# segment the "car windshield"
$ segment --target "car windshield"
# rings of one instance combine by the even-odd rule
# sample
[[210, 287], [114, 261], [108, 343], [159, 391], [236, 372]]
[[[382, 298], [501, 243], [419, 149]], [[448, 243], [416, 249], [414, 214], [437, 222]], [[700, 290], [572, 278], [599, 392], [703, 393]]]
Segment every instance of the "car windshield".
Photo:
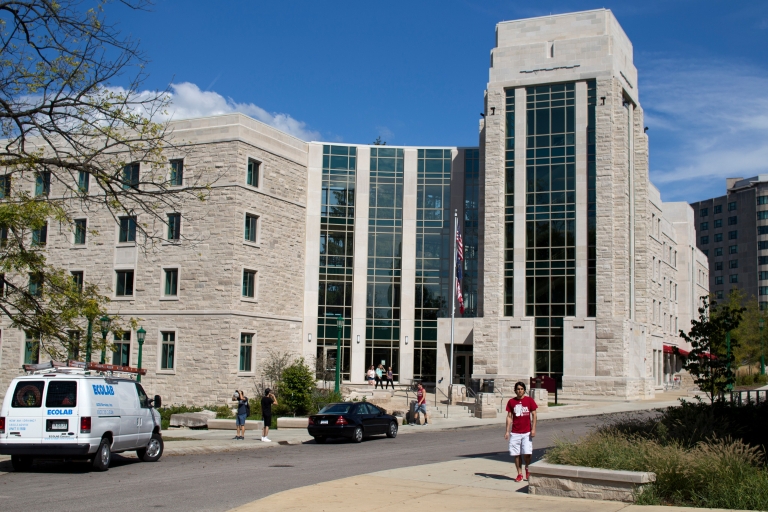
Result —
[[352, 408], [354, 404], [329, 404], [321, 409], [319, 412], [321, 414], [348, 414]]

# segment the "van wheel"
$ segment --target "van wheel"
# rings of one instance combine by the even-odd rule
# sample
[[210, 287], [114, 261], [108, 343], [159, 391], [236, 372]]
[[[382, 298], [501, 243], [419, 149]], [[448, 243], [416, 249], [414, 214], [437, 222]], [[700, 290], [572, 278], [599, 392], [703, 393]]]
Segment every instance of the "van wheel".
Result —
[[111, 460], [111, 455], [110, 442], [108, 438], [102, 438], [101, 442], [99, 446], [92, 462], [93, 468], [99, 471], [108, 471]]
[[140, 459], [145, 462], [156, 462], [161, 456], [164, 449], [164, 443], [160, 434], [153, 433], [146, 448], [137, 449], [136, 452], [139, 458]]
[[12, 455], [11, 460], [12, 466], [16, 472], [23, 472], [31, 470], [33, 460], [32, 457], [26, 456]]

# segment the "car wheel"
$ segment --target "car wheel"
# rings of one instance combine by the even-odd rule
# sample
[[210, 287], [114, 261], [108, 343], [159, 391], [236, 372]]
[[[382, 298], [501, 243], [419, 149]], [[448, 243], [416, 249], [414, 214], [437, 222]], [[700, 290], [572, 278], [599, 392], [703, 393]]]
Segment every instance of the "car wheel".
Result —
[[396, 421], [394, 421], [390, 423], [390, 424], [387, 431], [387, 437], [391, 438], [395, 438], [397, 436], [398, 430], [398, 426]]
[[363, 438], [363, 431], [362, 427], [356, 427], [354, 431], [353, 437], [352, 439], [355, 443], [359, 443], [362, 442]]
[[111, 460], [111, 452], [109, 439], [103, 438], [97, 450], [92, 463], [93, 468], [99, 471], [107, 471], [109, 467]]
[[325, 437], [317, 436], [313, 438], [317, 444], [323, 444], [326, 442], [326, 438]]
[[156, 462], [162, 455], [164, 448], [164, 443], [160, 434], [153, 433], [148, 444], [145, 448], [137, 449], [136, 452], [139, 458], [140, 459], [145, 462]]
[[12, 465], [13, 469], [17, 472], [22, 472], [27, 471], [31, 469], [33, 460], [32, 457], [16, 455], [12, 455], [11, 460]]

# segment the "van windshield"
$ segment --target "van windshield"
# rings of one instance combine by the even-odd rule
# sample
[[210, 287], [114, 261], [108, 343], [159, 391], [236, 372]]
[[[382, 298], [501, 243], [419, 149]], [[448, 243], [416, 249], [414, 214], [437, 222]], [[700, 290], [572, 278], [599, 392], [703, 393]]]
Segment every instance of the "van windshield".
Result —
[[44, 381], [21, 381], [18, 382], [13, 395], [11, 406], [15, 408], [38, 408], [42, 406], [42, 396], [44, 388]]
[[77, 383], [74, 381], [54, 381], [49, 384], [46, 400], [46, 407], [50, 408], [65, 407], [75, 407], [77, 404]]

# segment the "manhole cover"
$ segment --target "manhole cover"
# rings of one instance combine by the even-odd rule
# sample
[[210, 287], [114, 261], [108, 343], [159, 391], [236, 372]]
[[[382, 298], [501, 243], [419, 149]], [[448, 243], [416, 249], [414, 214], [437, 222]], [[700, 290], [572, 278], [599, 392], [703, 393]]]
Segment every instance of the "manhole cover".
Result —
[[271, 465], [268, 467], [285, 468], [294, 467], [293, 465], [281, 464], [277, 464], [275, 465]]

